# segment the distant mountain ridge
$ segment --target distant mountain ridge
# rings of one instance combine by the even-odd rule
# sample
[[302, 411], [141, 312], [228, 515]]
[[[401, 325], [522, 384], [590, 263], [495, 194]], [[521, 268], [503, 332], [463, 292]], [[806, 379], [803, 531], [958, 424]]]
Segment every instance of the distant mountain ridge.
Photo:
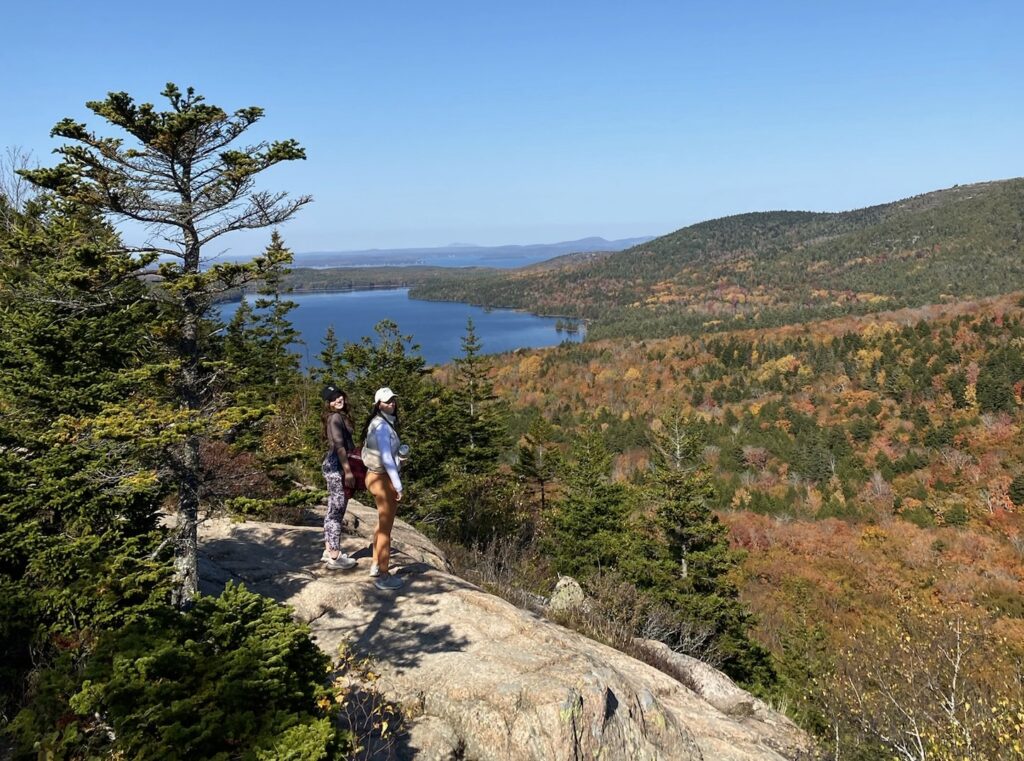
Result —
[[[511, 260], [522, 259], [524, 265], [567, 254], [606, 251], [620, 251], [653, 240], [653, 235], [609, 241], [601, 237], [588, 237], [576, 240], [551, 243], [523, 244], [511, 244], [496, 246], [482, 246], [466, 243], [452, 243], [447, 246], [391, 249], [372, 249], [341, 251], [315, 251], [296, 254], [295, 265], [302, 267], [347, 267], [429, 265], [450, 266], [466, 266], [464, 260], [475, 260], [474, 264], [485, 265], [492, 260]], [[446, 264], [445, 260], [458, 259], [460, 263]]]

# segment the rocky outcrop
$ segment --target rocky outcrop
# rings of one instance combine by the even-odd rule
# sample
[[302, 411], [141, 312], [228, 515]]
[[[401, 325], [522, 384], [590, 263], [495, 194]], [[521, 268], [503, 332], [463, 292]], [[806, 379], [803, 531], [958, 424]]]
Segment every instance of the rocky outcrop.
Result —
[[573, 578], [569, 576], [560, 576], [547, 603], [547, 610], [553, 613], [565, 613], [580, 610], [586, 610], [589, 606], [586, 596], [580, 584]]
[[773, 724], [779, 715], [765, 703], [739, 687], [726, 675], [704, 662], [690, 656], [672, 651], [668, 646], [661, 642], [649, 640], [636, 640], [639, 644], [653, 654], [667, 666], [667, 671], [676, 675], [702, 698], [717, 709], [729, 716], [749, 716], [767, 724]]
[[402, 522], [396, 522], [394, 567], [407, 584], [395, 594], [376, 590], [367, 574], [375, 512], [352, 502], [348, 514], [357, 524], [355, 534], [344, 537], [344, 549], [360, 561], [353, 571], [329, 571], [320, 562], [323, 535], [318, 527], [210, 520], [201, 527], [201, 574], [204, 592], [217, 593], [230, 578], [293, 607], [297, 618], [308, 623], [322, 649], [333, 654], [344, 641], [374, 658], [384, 694], [401, 704], [407, 723], [407, 734], [392, 751], [398, 758], [437, 759], [704, 759], [717, 761], [796, 758], [804, 752], [807, 738], [789, 721], [762, 704], [748, 710], [738, 709], [747, 693], [715, 682], [714, 672], [701, 674], [707, 695], [639, 661], [518, 608], [450, 574], [442, 554], [430, 542]]

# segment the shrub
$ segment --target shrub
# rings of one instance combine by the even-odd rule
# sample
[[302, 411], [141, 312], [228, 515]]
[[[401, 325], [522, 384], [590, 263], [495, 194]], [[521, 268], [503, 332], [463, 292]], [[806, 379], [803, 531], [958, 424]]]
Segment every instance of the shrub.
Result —
[[933, 527], [935, 523], [933, 514], [925, 506], [920, 506], [905, 510], [900, 513], [901, 518], [916, 525], [921, 528]]
[[925, 433], [923, 441], [924, 445], [928, 447], [937, 449], [953, 445], [954, 430], [952, 425], [948, 421], [941, 426], [930, 429]]
[[515, 536], [523, 523], [525, 494], [521, 484], [509, 473], [499, 470], [475, 473], [456, 467], [444, 469], [449, 478], [426, 501], [426, 510], [422, 506], [416, 515], [435, 536], [471, 547], [485, 545], [498, 539]]
[[[280, 758], [316, 760], [330, 758], [344, 749], [348, 739], [335, 731], [328, 708], [333, 704], [323, 683], [330, 661], [310, 639], [308, 628], [293, 621], [287, 608], [230, 582], [220, 597], [199, 596], [192, 609], [183, 615], [168, 608], [160, 615], [140, 619], [103, 637], [85, 668], [84, 680], [70, 699], [71, 715], [37, 746], [41, 756], [80, 756], [82, 746], [89, 746], [88, 756], [177, 759], [204, 758]], [[31, 745], [29, 717], [21, 716], [18, 728], [26, 752]]]
[[943, 516], [943, 521], [946, 525], [953, 526], [963, 526], [967, 524], [969, 520], [969, 514], [965, 506], [958, 502], [948, 509]]
[[1016, 476], [1011, 483], [1009, 489], [1009, 496], [1016, 507], [1024, 506], [1024, 472]]
[[1024, 595], [1009, 587], [999, 586], [993, 586], [986, 595], [986, 607], [995, 614], [1011, 618], [1024, 619]]

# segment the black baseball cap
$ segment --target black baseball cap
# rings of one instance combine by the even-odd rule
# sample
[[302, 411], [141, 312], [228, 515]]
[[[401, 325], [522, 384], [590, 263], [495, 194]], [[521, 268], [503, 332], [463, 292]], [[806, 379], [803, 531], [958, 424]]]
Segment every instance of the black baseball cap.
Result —
[[343, 391], [332, 385], [325, 385], [321, 392], [321, 398], [327, 402], [333, 402], [338, 398], [345, 395]]

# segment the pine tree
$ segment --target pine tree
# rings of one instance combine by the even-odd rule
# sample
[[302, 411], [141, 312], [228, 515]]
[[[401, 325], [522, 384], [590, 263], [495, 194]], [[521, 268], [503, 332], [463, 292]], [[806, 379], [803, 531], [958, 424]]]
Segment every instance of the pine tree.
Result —
[[346, 342], [343, 346], [337, 360], [330, 369], [337, 376], [333, 378], [344, 386], [354, 410], [370, 409], [375, 389], [385, 386], [392, 388], [399, 397], [403, 417], [415, 416], [418, 401], [429, 384], [426, 380], [426, 363], [419, 351], [419, 345], [413, 343], [411, 335], [403, 335], [395, 321], [383, 320], [374, 325], [374, 336], [365, 336], [358, 342]]
[[752, 620], [730, 576], [740, 563], [743, 555], [729, 548], [727, 530], [713, 513], [715, 490], [709, 473], [700, 463], [701, 437], [695, 425], [675, 409], [666, 413], [661, 430], [652, 436], [652, 472], [641, 488], [647, 516], [652, 516], [658, 535], [651, 538], [643, 562], [623, 565], [632, 579], [650, 598], [666, 604], [689, 624], [691, 629], [704, 629], [710, 634], [705, 648], [715, 653], [726, 673], [749, 687], [769, 687], [774, 677], [768, 653], [750, 640], [748, 633]]
[[[164, 605], [168, 589], [164, 565], [156, 560], [162, 535], [156, 519], [164, 489], [160, 453], [175, 413], [149, 396], [163, 368], [160, 348], [149, 335], [159, 312], [135, 273], [142, 262], [122, 249], [115, 233], [87, 208], [42, 197], [0, 237], [0, 547], [0, 642], [5, 655], [0, 671], [0, 714], [10, 717], [27, 698], [34, 707], [21, 718], [39, 731], [47, 730], [67, 711], [66, 697], [44, 696], [48, 686], [75, 680], [75, 664], [87, 655], [97, 636]], [[26, 684], [32, 685], [28, 698], [20, 693]]]
[[[156, 259], [154, 252], [134, 252], [123, 243], [94, 206], [70, 195], [41, 196], [26, 210], [16, 210], [0, 195], [6, 221], [0, 230], [0, 547], [0, 649], [0, 714], [3, 718], [2, 754], [18, 758], [152, 757], [252, 755], [323, 758], [338, 745], [330, 717], [314, 701], [329, 702], [321, 684], [326, 663], [304, 629], [291, 622], [289, 612], [251, 594], [229, 589], [221, 599], [201, 598], [188, 614], [173, 610], [169, 534], [159, 523], [164, 498], [180, 475], [166, 453], [181, 450], [197, 423], [194, 415], [167, 386], [179, 378], [180, 356], [160, 338], [181, 335], [172, 322], [181, 315], [165, 289], [155, 288], [139, 275]], [[244, 420], [249, 413], [219, 406], [228, 426]], [[205, 343], [216, 326], [202, 319], [197, 325]]]
[[678, 576], [695, 585], [695, 590], [722, 572], [717, 567], [693, 568], [693, 564], [711, 555], [721, 557], [727, 564], [736, 559], [729, 551], [725, 527], [719, 523], [709, 507], [714, 503], [714, 489], [709, 475], [699, 464], [700, 436], [679, 414], [669, 415], [659, 435], [654, 436], [652, 441], [654, 478], [649, 493], [656, 505], [656, 521], [663, 534], [670, 558], [679, 566]]
[[548, 538], [549, 550], [559, 571], [584, 578], [600, 570], [615, 567], [618, 563], [622, 540], [626, 533], [626, 520], [629, 510], [625, 486], [611, 480], [611, 457], [600, 434], [595, 431], [586, 431], [577, 440], [562, 464], [561, 480], [564, 487], [560, 499], [552, 504], [549, 519], [551, 530]]
[[[339, 360], [333, 367], [333, 381], [340, 383], [345, 390], [357, 425], [356, 438], [358, 443], [366, 432], [360, 428], [371, 408], [375, 390], [386, 385], [399, 396], [400, 437], [413, 451], [403, 470], [403, 481], [407, 479], [419, 487], [428, 488], [442, 481], [444, 464], [457, 450], [457, 443], [452, 433], [454, 409], [450, 392], [440, 386], [430, 377], [424, 360], [411, 336], [402, 334], [397, 324], [390, 320], [384, 320], [375, 325], [375, 337], [363, 337], [358, 343], [346, 342], [341, 350]], [[402, 504], [414, 510], [417, 506], [414, 497], [411, 502]]]
[[256, 177], [278, 163], [306, 157], [294, 139], [239, 148], [235, 142], [264, 115], [260, 107], [242, 108], [231, 114], [206, 102], [190, 88], [183, 92], [170, 82], [162, 93], [171, 108], [159, 112], [151, 103], [137, 105], [128, 93], [110, 93], [105, 100], [86, 103], [95, 114], [129, 134], [134, 143], [91, 133], [84, 124], [64, 118], [51, 133], [70, 142], [56, 150], [64, 159], [57, 167], [21, 172], [24, 177], [70, 201], [116, 219], [140, 223], [158, 232], [163, 245], [148, 245], [136, 250], [172, 258], [149, 273], [159, 281], [155, 292], [163, 297], [166, 322], [161, 331], [176, 360], [169, 365], [175, 401], [189, 416], [180, 429], [191, 432], [167, 452], [177, 485], [180, 530], [176, 538], [177, 600], [186, 607], [198, 589], [197, 526], [202, 473], [199, 447], [204, 436], [222, 436], [251, 414], [242, 407], [229, 412], [211, 396], [213, 392], [209, 317], [214, 296], [251, 280], [259, 280], [285, 260], [284, 252], [270, 249], [250, 262], [206, 264], [204, 253], [214, 241], [233, 231], [277, 226], [292, 217], [311, 198], [255, 190]]
[[244, 386], [249, 382], [247, 372], [249, 365], [248, 361], [255, 352], [252, 346], [253, 342], [251, 332], [254, 321], [254, 315], [252, 307], [247, 298], [243, 295], [232, 317], [224, 331], [224, 340], [223, 349], [225, 357], [234, 367], [233, 378], [233, 385]]
[[475, 331], [473, 320], [468, 318], [466, 332], [462, 339], [463, 355], [455, 360], [456, 373], [454, 390], [458, 416], [454, 432], [459, 440], [458, 456], [467, 472], [487, 471], [494, 468], [507, 445], [507, 424], [504, 413], [493, 392], [493, 385], [488, 376], [489, 366], [480, 354], [482, 346]]
[[270, 264], [257, 291], [257, 296], [251, 307], [244, 295], [225, 332], [225, 356], [229, 363], [231, 381], [229, 385], [251, 397], [276, 402], [293, 392], [300, 379], [298, 354], [291, 348], [300, 341], [298, 332], [287, 317], [297, 304], [282, 297], [284, 278], [287, 273], [286, 263], [291, 261], [292, 254], [284, 245], [280, 235], [275, 229], [271, 241], [263, 256]]
[[267, 260], [276, 263], [264, 274], [254, 306], [258, 317], [256, 334], [260, 341], [262, 350], [258, 357], [263, 383], [267, 389], [271, 399], [277, 399], [293, 387], [299, 377], [299, 356], [291, 347], [301, 342], [300, 335], [288, 318], [288, 314], [297, 307], [296, 303], [282, 296], [291, 289], [284, 286], [284, 280], [289, 271], [287, 266], [293, 259], [293, 253], [286, 248], [278, 231], [273, 230], [271, 242], [264, 254]]
[[542, 417], [538, 416], [531, 424], [518, 449], [516, 461], [513, 466], [513, 471], [536, 489], [539, 495], [541, 514], [547, 511], [547, 495], [548, 487], [555, 478], [559, 468], [559, 450], [553, 445], [553, 427]]
[[317, 357], [318, 365], [311, 366], [309, 373], [312, 380], [318, 383], [341, 383], [342, 372], [340, 368], [342, 361], [339, 346], [333, 325], [329, 325], [321, 342], [322, 348]]
[[456, 360], [454, 387], [441, 391], [434, 425], [437, 432], [443, 431], [443, 441], [449, 442], [442, 465], [443, 478], [437, 480], [418, 511], [417, 517], [438, 536], [470, 546], [486, 543], [516, 531], [522, 520], [517, 506], [521, 501], [520, 490], [509, 472], [498, 467], [508, 443], [507, 420], [504, 408], [496, 398], [488, 374], [489, 366], [480, 355], [481, 345], [470, 318], [462, 341], [463, 355]]

